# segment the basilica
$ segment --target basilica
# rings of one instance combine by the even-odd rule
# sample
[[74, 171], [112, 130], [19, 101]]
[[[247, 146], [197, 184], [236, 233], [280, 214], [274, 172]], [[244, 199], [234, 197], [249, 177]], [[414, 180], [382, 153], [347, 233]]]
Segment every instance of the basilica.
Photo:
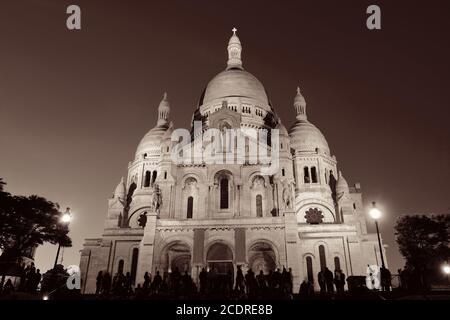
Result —
[[[332, 271], [340, 269], [347, 275], [366, 275], [367, 265], [379, 265], [380, 254], [376, 235], [367, 231], [361, 187], [358, 183], [350, 186], [338, 168], [337, 159], [332, 153], [325, 137], [307, 116], [306, 100], [298, 87], [293, 103], [293, 121], [288, 131], [277, 115], [262, 83], [243, 67], [241, 43], [234, 28], [227, 47], [228, 57], [226, 69], [218, 73], [206, 86], [193, 113], [190, 145], [201, 153], [185, 152], [186, 148], [180, 148], [174, 125], [170, 120], [170, 105], [168, 95], [164, 94], [158, 108], [156, 125], [147, 132], [138, 145], [133, 160], [129, 163], [127, 177], [121, 179], [108, 202], [108, 210], [101, 238], [86, 239], [81, 254], [80, 262], [82, 293], [95, 293], [98, 271], [114, 274], [130, 272], [135, 285], [142, 284], [145, 272], [166, 274], [177, 268], [181, 273], [188, 272], [196, 283], [202, 268], [214, 269], [218, 274], [235, 274], [238, 266], [245, 270], [251, 269], [256, 273], [285, 268], [291, 270], [295, 292], [303, 279], [308, 279], [318, 288], [317, 273], [326, 267]], [[235, 144], [225, 150], [221, 148], [207, 148], [201, 135], [211, 128], [221, 133], [235, 128], [244, 142]], [[251, 136], [245, 137], [247, 132], [262, 129], [273, 132], [264, 146], [258, 139], [256, 148], [250, 147], [257, 139]], [[228, 149], [241, 151], [229, 161], [209, 162], [205, 153], [224, 156]], [[268, 165], [259, 160], [258, 152], [268, 152], [276, 162], [273, 171], [267, 170]], [[179, 157], [197, 161], [174, 161], [174, 152]], [[194, 123], [201, 123], [200, 136], [194, 129]]]

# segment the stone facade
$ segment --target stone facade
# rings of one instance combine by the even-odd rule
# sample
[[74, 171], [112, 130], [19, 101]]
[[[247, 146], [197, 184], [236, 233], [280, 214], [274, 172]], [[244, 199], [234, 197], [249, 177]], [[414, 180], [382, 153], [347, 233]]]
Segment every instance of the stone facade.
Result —
[[[158, 122], [139, 143], [134, 160], [129, 163], [127, 178], [121, 180], [108, 204], [108, 213], [102, 238], [87, 239], [81, 252], [82, 292], [94, 293], [97, 272], [106, 271], [114, 275], [119, 271], [131, 272], [136, 284], [142, 283], [144, 272], [169, 272], [176, 267], [182, 272], [187, 271], [197, 282], [199, 270], [205, 266], [216, 269], [219, 273], [236, 272], [237, 265], [267, 272], [281, 267], [292, 268], [295, 291], [303, 279], [309, 277], [317, 285], [317, 273], [326, 265], [331, 271], [338, 267], [347, 275], [365, 275], [367, 264], [377, 264], [380, 256], [376, 235], [367, 233], [360, 185], [349, 187], [342, 174], [338, 173], [336, 157], [331, 155], [327, 141], [318, 128], [307, 120], [306, 101], [298, 88], [294, 101], [296, 121], [288, 132], [276, 114], [263, 86], [255, 77], [243, 69], [241, 56], [242, 46], [234, 31], [228, 45], [229, 60], [226, 69], [211, 80], [202, 95], [192, 120], [201, 122], [203, 132], [214, 127], [224, 133], [228, 129], [267, 129], [279, 133], [278, 148], [273, 145], [265, 146], [277, 155], [278, 167], [272, 174], [263, 174], [263, 165], [257, 156], [261, 146], [253, 154], [249, 136], [242, 147], [242, 160], [235, 163], [208, 164], [204, 161], [176, 163], [172, 156], [179, 141], [172, 141], [173, 125], [169, 120], [170, 106], [166, 93], [158, 108]], [[203, 146], [204, 142], [193, 132], [191, 146]], [[197, 158], [196, 154], [183, 154], [183, 158]], [[145, 215], [145, 227], [140, 226], [139, 219]], [[205, 157], [205, 148], [201, 149], [200, 157]], [[217, 154], [224, 155], [223, 150], [213, 150]]]

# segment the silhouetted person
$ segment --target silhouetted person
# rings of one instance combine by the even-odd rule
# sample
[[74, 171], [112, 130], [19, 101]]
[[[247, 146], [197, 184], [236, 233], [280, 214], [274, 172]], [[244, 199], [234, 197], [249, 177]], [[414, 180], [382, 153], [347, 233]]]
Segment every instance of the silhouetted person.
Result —
[[132, 289], [132, 278], [130, 272], [127, 272], [125, 278], [125, 293], [126, 295], [131, 294], [133, 290]]
[[205, 268], [202, 268], [202, 269], [199, 275], [200, 289], [200, 293], [205, 294], [206, 292], [207, 283], [208, 279], [208, 273]]
[[40, 273], [40, 269], [37, 269], [32, 282], [32, 286], [31, 288], [32, 292], [38, 291], [37, 290], [37, 289], [40, 283], [42, 278], [42, 274]]
[[19, 286], [18, 290], [21, 291], [25, 291], [26, 289], [26, 276], [29, 268], [27, 265], [25, 268], [25, 264], [22, 264], [19, 273], [20, 279]]
[[96, 279], [96, 289], [95, 294], [97, 295], [101, 293], [102, 289], [103, 276], [103, 272], [101, 271], [99, 271], [97, 276]]
[[391, 285], [391, 275], [390, 271], [386, 268], [385, 267], [381, 267], [380, 269], [381, 281], [381, 286], [383, 291], [390, 291]]
[[8, 279], [5, 284], [3, 288], [3, 293], [6, 295], [14, 291], [14, 287], [12, 283], [11, 279]]
[[239, 292], [243, 292], [245, 291], [244, 278], [243, 273], [241, 267], [242, 266], [237, 266], [236, 280], [235, 289], [235, 290]]
[[299, 294], [301, 298], [308, 298], [310, 294], [310, 285], [308, 280], [306, 279], [300, 284]]
[[113, 293], [117, 295], [121, 295], [123, 292], [125, 281], [125, 277], [122, 272], [119, 272], [114, 276], [113, 281]]
[[247, 292], [250, 297], [253, 297], [255, 293], [256, 289], [256, 280], [253, 272], [252, 269], [250, 269], [247, 272], [246, 276], [245, 274], [245, 281], [247, 289]]
[[161, 288], [160, 288], [162, 283], [162, 279], [160, 275], [159, 271], [156, 271], [156, 275], [154, 276], [152, 284], [151, 283], [152, 290], [154, 293], [158, 293], [159, 292]]
[[146, 292], [150, 289], [151, 281], [151, 277], [148, 272], [145, 272], [144, 277], [144, 279], [143, 288], [142, 288], [144, 292]]
[[282, 286], [282, 275], [279, 268], [277, 268], [275, 272], [273, 274], [274, 287], [277, 292], [281, 292]]
[[267, 285], [266, 278], [262, 270], [261, 269], [259, 273], [256, 277], [256, 281], [258, 286], [259, 292], [260, 295], [262, 296], [266, 293], [267, 289]]
[[107, 272], [106, 271], [103, 277], [102, 284], [102, 290], [101, 290], [103, 295], [107, 295], [110, 293], [112, 282], [111, 275]]
[[32, 265], [28, 272], [26, 276], [26, 291], [27, 291], [31, 292], [33, 288], [33, 284], [35, 276], [36, 270], [34, 266], [34, 264], [32, 264]]
[[[163, 274], [161, 282], [159, 289], [159, 292], [167, 293], [169, 289], [169, 285], [170, 277], [168, 272], [166, 270]], [[157, 271], [157, 274], [161, 280], [161, 276], [159, 275], [159, 271]]]
[[178, 293], [180, 284], [181, 276], [178, 267], [175, 267], [173, 271], [170, 276], [171, 288], [171, 289], [174, 293], [176, 296]]
[[291, 293], [291, 280], [292, 280], [290, 272], [287, 271], [285, 267], [283, 267], [283, 270], [281, 274], [281, 284], [282, 292], [285, 293]]
[[326, 281], [325, 272], [325, 268], [322, 268], [320, 272], [318, 274], [318, 276], [317, 276], [320, 289], [321, 294], [326, 292]]
[[345, 275], [340, 269], [336, 269], [334, 275], [334, 285], [335, 283], [337, 293], [341, 293], [344, 292], [345, 280]]
[[333, 274], [326, 266], [325, 269], [325, 276], [327, 292], [329, 293], [333, 293], [334, 291], [334, 283], [333, 285], [334, 279]]
[[288, 271], [288, 276], [287, 274], [288, 280], [288, 292], [292, 294], [293, 290], [293, 277], [292, 268], [289, 268]]
[[184, 295], [188, 295], [190, 290], [192, 280], [190, 276], [188, 274], [186, 270], [184, 274], [181, 278], [182, 288], [182, 294]]

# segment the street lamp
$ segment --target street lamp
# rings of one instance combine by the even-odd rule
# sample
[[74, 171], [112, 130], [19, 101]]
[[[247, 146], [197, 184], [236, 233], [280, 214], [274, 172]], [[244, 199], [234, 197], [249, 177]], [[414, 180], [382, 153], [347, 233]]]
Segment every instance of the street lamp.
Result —
[[447, 281], [449, 285], [450, 283], [450, 267], [448, 263], [447, 263], [443, 265], [442, 268], [443, 272], [446, 274], [447, 278]]
[[381, 259], [382, 267], [385, 268], [384, 260], [381, 242], [379, 228], [378, 223], [378, 219], [380, 219], [382, 214], [380, 210], [376, 207], [376, 203], [374, 202], [372, 202], [372, 207], [369, 212], [369, 213], [373, 220], [374, 218], [377, 234], [379, 247]]
[[[61, 217], [60, 220], [61, 224], [66, 225], [68, 225], [70, 222], [72, 217], [70, 212], [70, 208], [68, 207], [67, 206], [66, 211]], [[56, 267], [59, 256], [61, 245], [62, 244], [58, 243], [58, 247], [56, 256], [54, 264], [53, 270], [56, 270]]]

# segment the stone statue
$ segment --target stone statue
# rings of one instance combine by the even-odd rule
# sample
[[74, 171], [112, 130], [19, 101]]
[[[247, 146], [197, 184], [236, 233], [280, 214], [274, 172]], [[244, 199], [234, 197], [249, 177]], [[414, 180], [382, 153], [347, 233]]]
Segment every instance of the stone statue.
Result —
[[284, 187], [282, 197], [286, 208], [291, 209], [292, 209], [292, 204], [293, 200], [292, 195], [292, 186], [289, 184]]
[[158, 215], [159, 215], [161, 204], [162, 206], [162, 196], [161, 191], [158, 185], [159, 184], [154, 184], [153, 188], [152, 207]]

